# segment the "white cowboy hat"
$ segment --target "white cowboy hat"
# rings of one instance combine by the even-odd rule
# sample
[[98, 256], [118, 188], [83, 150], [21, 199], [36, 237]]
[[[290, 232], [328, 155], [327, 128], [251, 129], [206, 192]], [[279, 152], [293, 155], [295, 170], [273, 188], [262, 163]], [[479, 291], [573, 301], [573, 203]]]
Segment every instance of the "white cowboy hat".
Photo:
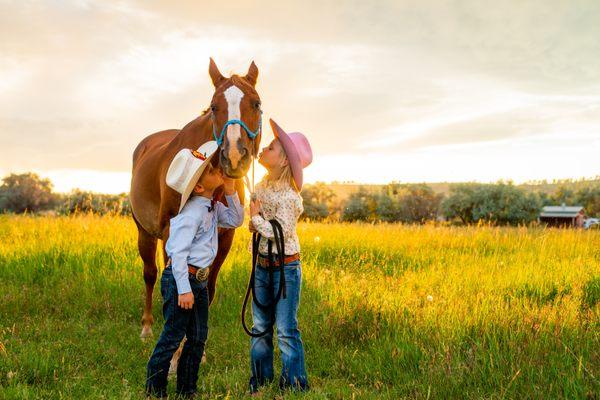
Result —
[[218, 148], [217, 141], [209, 141], [200, 146], [197, 150], [187, 149], [183, 149], [178, 152], [173, 159], [167, 171], [166, 180], [167, 185], [182, 195], [179, 209], [179, 213], [184, 206], [192, 192], [203, 172]]

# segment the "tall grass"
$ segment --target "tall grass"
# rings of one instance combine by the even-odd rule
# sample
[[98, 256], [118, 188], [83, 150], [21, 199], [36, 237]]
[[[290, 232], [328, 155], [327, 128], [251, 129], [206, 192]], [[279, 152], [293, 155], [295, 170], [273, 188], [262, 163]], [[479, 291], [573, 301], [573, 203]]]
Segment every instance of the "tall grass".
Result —
[[[305, 348], [311, 391], [305, 395], [289, 394], [290, 398], [597, 398], [600, 388], [600, 232], [528, 228], [456, 227], [302, 223], [299, 230], [303, 252], [303, 290], [299, 317]], [[159, 290], [155, 290], [155, 338], [143, 343], [139, 338], [143, 293], [142, 267], [136, 251], [136, 226], [128, 218], [88, 216], [62, 217], [0, 216], [0, 398], [143, 398], [145, 366], [162, 326]], [[207, 363], [202, 365], [199, 383], [203, 396], [213, 398], [244, 398], [249, 374], [249, 341], [239, 325], [239, 312], [249, 271], [248, 232], [239, 228], [232, 250], [220, 274], [216, 299], [211, 308]], [[265, 399], [280, 395], [274, 386], [262, 392]]]

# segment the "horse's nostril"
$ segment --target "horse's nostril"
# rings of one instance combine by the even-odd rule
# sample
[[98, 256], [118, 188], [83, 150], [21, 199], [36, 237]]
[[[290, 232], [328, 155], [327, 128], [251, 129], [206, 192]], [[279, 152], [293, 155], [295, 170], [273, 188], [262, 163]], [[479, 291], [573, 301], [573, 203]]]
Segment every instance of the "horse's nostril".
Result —
[[224, 170], [229, 167], [230, 163], [230, 161], [226, 156], [225, 154], [221, 153], [221, 157], [220, 158], [219, 163], [222, 169]]

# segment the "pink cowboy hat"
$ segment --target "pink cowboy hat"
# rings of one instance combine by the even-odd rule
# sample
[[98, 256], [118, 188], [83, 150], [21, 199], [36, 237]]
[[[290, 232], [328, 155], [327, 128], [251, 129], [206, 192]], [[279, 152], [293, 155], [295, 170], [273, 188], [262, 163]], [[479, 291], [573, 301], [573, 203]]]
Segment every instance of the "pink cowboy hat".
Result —
[[287, 133], [274, 121], [271, 118], [269, 121], [275, 137], [279, 140], [287, 156], [295, 184], [300, 191], [303, 183], [303, 168], [304, 168], [311, 164], [313, 158], [311, 146], [307, 138], [301, 132], [295, 132]]

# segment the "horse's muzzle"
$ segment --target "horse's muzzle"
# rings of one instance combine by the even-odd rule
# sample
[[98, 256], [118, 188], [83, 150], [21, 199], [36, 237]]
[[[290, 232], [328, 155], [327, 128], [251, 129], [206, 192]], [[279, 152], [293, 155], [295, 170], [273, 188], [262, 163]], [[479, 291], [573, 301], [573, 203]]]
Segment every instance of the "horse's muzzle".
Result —
[[241, 178], [246, 175], [248, 171], [251, 164], [252, 159], [250, 153], [246, 149], [242, 149], [243, 154], [241, 158], [237, 163], [236, 167], [234, 169], [231, 162], [227, 157], [223, 151], [221, 152], [219, 162], [223, 172], [226, 176], [232, 178], [237, 179]]

